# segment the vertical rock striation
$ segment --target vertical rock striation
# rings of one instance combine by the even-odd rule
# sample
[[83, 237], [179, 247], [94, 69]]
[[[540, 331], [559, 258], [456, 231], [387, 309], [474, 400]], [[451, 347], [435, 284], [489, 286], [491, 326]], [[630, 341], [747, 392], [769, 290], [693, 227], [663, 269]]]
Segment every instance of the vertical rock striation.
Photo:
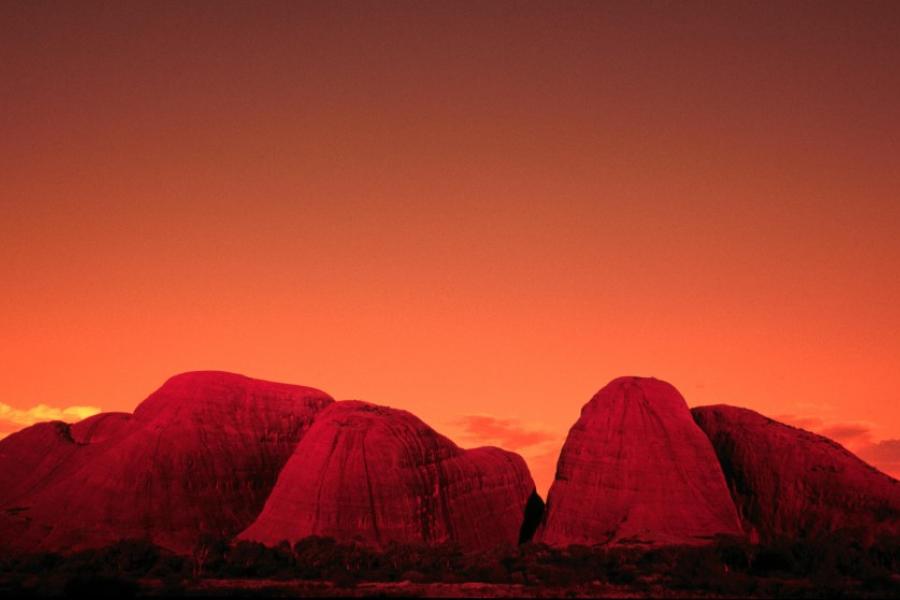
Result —
[[524, 460], [516, 454], [491, 447], [463, 450], [410, 413], [357, 401], [342, 401], [324, 410], [298, 445], [282, 471], [261, 515], [240, 537], [273, 545], [283, 540], [294, 541], [312, 535], [326, 536], [345, 541], [356, 540], [376, 547], [390, 542], [435, 544], [452, 541], [467, 549], [481, 549], [499, 544], [518, 543], [527, 507], [535, 487]]
[[203, 534], [230, 538], [248, 525], [258, 515], [281, 469], [319, 410], [333, 401], [327, 394], [311, 388], [267, 382], [222, 372], [198, 372], [174, 376], [136, 408], [134, 414], [100, 414], [70, 426], [59, 422], [35, 425], [0, 442], [0, 515], [0, 545], [24, 550], [45, 549], [63, 551], [102, 545], [126, 538], [146, 538], [177, 551], [189, 551]]
[[723, 405], [693, 408], [692, 412], [695, 420], [711, 441], [718, 455], [745, 528], [751, 536], [765, 541], [780, 537], [815, 537], [846, 528], [867, 538], [880, 532], [900, 534], [900, 482], [876, 470], [830, 439], [772, 420], [751, 410]]
[[709, 540], [717, 534], [741, 534], [740, 524], [721, 470], [710, 442], [694, 422], [682, 396], [668, 383], [651, 378], [623, 377], [614, 380], [601, 390], [583, 407], [580, 417], [570, 431], [562, 450], [555, 479], [549, 493], [544, 520], [536, 535], [536, 540], [553, 545], [584, 544], [695, 544]]

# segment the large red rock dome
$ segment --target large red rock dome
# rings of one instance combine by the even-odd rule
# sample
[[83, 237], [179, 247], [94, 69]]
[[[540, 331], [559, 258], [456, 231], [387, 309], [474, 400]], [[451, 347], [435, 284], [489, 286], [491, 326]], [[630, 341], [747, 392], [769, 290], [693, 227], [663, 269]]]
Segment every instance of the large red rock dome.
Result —
[[146, 538], [177, 551], [188, 551], [204, 533], [229, 538], [250, 524], [261, 509], [281, 469], [318, 411], [333, 401], [327, 394], [311, 388], [267, 382], [222, 372], [198, 372], [173, 377], [135, 409], [134, 414], [100, 414], [70, 426], [61, 422], [38, 424], [0, 441], [0, 507], [4, 517], [0, 527], [0, 544], [23, 550], [46, 549], [65, 551], [104, 544], [126, 538]]
[[666, 382], [648, 378], [624, 377], [613, 381], [601, 390], [583, 407], [580, 417], [570, 431], [562, 450], [555, 479], [550, 490], [544, 520], [535, 538], [550, 545], [625, 543], [660, 544], [687, 544], [703, 542], [718, 534], [741, 534], [740, 524], [721, 470], [710, 442], [694, 422], [685, 401], [675, 388]]
[[491, 447], [463, 450], [408, 412], [356, 401], [338, 402], [321, 412], [286, 464], [260, 517], [239, 537], [274, 545], [283, 540], [294, 541], [312, 535], [326, 536], [345, 541], [356, 540], [376, 546], [393, 541], [405, 543], [427, 543], [456, 542], [464, 548], [474, 549], [518, 542], [527, 505], [534, 492], [534, 484], [523, 459], [516, 454]]
[[764, 541], [780, 537], [814, 537], [847, 527], [868, 536], [882, 532], [900, 534], [900, 482], [876, 470], [830, 439], [770, 419], [751, 410], [723, 405], [693, 408], [692, 412], [696, 421], [709, 437], [718, 455], [746, 530]]

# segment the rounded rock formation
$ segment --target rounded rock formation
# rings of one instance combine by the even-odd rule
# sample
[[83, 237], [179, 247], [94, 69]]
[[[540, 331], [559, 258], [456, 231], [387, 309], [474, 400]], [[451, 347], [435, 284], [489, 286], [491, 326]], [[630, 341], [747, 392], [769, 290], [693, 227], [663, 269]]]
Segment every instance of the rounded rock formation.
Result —
[[856, 538], [883, 533], [900, 534], [900, 482], [873, 468], [832, 440], [773, 420], [751, 410], [723, 405], [693, 408], [692, 412], [695, 420], [712, 441], [746, 530], [754, 538], [767, 541], [781, 537], [796, 538], [813, 538], [842, 529], [852, 529]]
[[0, 496], [2, 544], [15, 549], [69, 551], [130, 538], [145, 538], [176, 551], [190, 551], [203, 535], [230, 538], [251, 523], [261, 509], [281, 469], [319, 410], [334, 401], [326, 394], [312, 388], [267, 382], [222, 372], [196, 372], [173, 377], [137, 407], [133, 415], [100, 414], [70, 426], [60, 422], [35, 425], [0, 442], [0, 483], [19, 482], [5, 488]]
[[390, 542], [437, 544], [449, 541], [467, 549], [481, 549], [499, 544], [517, 544], [530, 500], [534, 510], [534, 483], [521, 456], [490, 446], [465, 451], [408, 412], [356, 401], [341, 401], [321, 412], [290, 458], [258, 519], [238, 537], [271, 545], [315, 535], [379, 546]]
[[683, 397], [668, 383], [651, 378], [623, 377], [614, 380], [597, 393], [583, 408], [580, 417], [568, 434], [559, 459], [556, 476], [549, 493], [544, 519], [536, 535], [537, 541], [559, 546], [574, 544], [694, 544], [708, 541], [718, 534], [741, 534], [740, 524], [721, 470], [710, 442], [694, 422]]

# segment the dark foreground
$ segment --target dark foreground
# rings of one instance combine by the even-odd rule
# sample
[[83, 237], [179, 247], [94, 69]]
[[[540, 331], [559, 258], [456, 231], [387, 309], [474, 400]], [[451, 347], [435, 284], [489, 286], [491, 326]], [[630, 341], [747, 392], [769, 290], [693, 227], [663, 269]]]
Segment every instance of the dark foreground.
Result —
[[611, 598], [652, 597], [759, 597], [814, 598], [821, 597], [900, 598], [900, 539], [885, 538], [863, 542], [859, 536], [846, 532], [813, 542], [783, 541], [755, 546], [734, 538], [720, 538], [707, 547], [615, 548], [572, 546], [564, 550], [531, 543], [467, 555], [454, 547], [390, 546], [379, 552], [360, 546], [336, 543], [328, 538], [307, 538], [292, 547], [286, 543], [272, 549], [246, 541], [233, 546], [213, 539], [203, 544], [189, 557], [175, 555], [144, 541], [124, 541], [108, 547], [69, 555], [43, 554], [5, 557], [0, 563], [0, 594], [7, 596], [180, 596], [337, 597], [588, 597]]

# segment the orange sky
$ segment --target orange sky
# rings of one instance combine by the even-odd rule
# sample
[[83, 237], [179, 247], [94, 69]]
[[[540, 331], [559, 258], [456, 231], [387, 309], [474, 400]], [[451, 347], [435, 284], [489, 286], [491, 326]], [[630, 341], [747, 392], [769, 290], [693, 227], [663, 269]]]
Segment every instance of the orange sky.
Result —
[[618, 374], [654, 375], [676, 384], [691, 405], [725, 402], [745, 406], [832, 434], [895, 475], [900, 474], [900, 115], [900, 13], [897, 3], [671, 3], [608, 3], [238, 3], [1, 3], [0, 8], [0, 281], [0, 435], [37, 418], [73, 418], [84, 407], [129, 411], [169, 375], [186, 370], [219, 369], [318, 387], [341, 399], [358, 398], [408, 409], [462, 444], [501, 443], [526, 455], [544, 493], [565, 433], [590, 395]]

